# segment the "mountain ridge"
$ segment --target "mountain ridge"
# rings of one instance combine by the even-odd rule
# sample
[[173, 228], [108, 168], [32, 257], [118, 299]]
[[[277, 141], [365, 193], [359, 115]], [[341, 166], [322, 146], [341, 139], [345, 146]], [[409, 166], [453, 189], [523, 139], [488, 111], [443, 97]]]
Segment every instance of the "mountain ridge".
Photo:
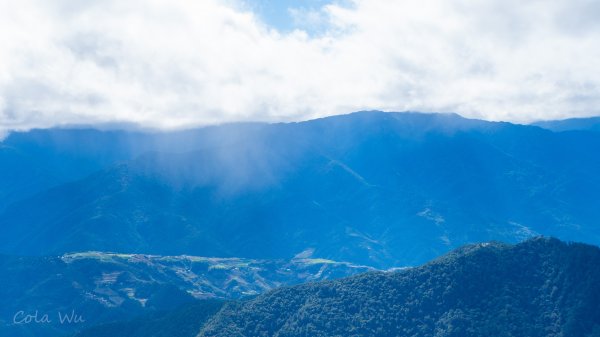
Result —
[[[600, 248], [592, 245], [563, 241], [550, 237], [536, 237], [517, 244], [490, 242], [467, 244], [420, 266], [391, 271], [372, 271], [340, 279], [280, 287], [254, 297], [227, 302], [217, 311], [212, 311], [208, 318], [202, 310], [196, 319], [187, 311], [176, 310], [156, 317], [141, 317], [135, 320], [102, 325], [81, 331], [76, 337], [124, 337], [133, 332], [135, 336], [156, 337], [176, 334], [181, 337], [204, 336], [218, 337], [279, 336], [328, 336], [444, 336], [469, 337], [492, 336], [597, 337], [600, 333]], [[165, 320], [181, 323], [179, 327]], [[163, 322], [157, 329], [156, 322]]]
[[395, 272], [372, 272], [344, 279], [277, 289], [245, 302], [228, 304], [205, 325], [198, 336], [392, 336], [406, 335], [415, 336], [582, 336], [600, 336], [600, 268], [600, 249], [594, 246], [575, 243], [565, 243], [552, 238], [536, 238], [516, 245], [491, 243], [466, 246], [422, 266]]
[[[140, 153], [130, 159], [93, 172], [85, 177], [38, 193], [33, 197], [12, 203], [0, 215], [0, 243], [4, 253], [41, 255], [90, 250], [177, 255], [183, 254], [259, 258], [290, 258], [307, 249], [315, 249], [319, 256], [383, 268], [418, 264], [467, 242], [497, 240], [515, 242], [537, 234], [553, 235], [569, 240], [600, 242], [600, 234], [592, 220], [600, 216], [594, 204], [598, 201], [600, 158], [592, 155], [600, 150], [600, 138], [590, 133], [556, 133], [536, 127], [465, 119], [455, 115], [365, 112], [298, 123], [276, 124], [238, 124], [160, 136], [172, 138], [163, 143], [157, 139], [133, 147]], [[183, 144], [174, 152], [164, 152], [174, 144]]]

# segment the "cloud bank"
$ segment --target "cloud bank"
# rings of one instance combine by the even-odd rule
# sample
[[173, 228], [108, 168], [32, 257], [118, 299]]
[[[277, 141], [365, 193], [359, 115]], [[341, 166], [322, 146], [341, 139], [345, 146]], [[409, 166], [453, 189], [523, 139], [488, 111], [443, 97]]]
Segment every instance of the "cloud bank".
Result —
[[[592, 0], [481, 0], [359, 0], [327, 5], [316, 11], [292, 12], [299, 29], [283, 33], [261, 21], [241, 0], [136, 0], [70, 1], [21, 0], [0, 2], [0, 130], [21, 129], [67, 124], [118, 122], [133, 122], [152, 127], [177, 127], [245, 120], [268, 121], [299, 120], [366, 109], [457, 112], [468, 117], [521, 122], [536, 120], [600, 114], [600, 2]], [[308, 32], [307, 26], [321, 26], [317, 33]]]

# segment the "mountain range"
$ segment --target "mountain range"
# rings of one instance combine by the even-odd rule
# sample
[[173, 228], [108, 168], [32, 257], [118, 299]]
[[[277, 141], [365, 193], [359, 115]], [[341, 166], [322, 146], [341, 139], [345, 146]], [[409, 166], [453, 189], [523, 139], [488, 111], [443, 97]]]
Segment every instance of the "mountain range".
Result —
[[[390, 113], [371, 111], [294, 123], [236, 123], [177, 131], [82, 128], [61, 128], [13, 132], [0, 145], [0, 336], [120, 336], [245, 336], [377, 336], [400, 335], [423, 336], [520, 336], [526, 330], [528, 336], [597, 336], [598, 290], [593, 284], [597, 281], [597, 248], [542, 238], [511, 245], [541, 235], [600, 245], [600, 156], [600, 136], [597, 118], [542, 122], [526, 125], [468, 119], [452, 114]], [[85, 322], [61, 322], [64, 315], [85, 318]], [[464, 247], [422, 266], [416, 267], [460, 247]], [[44, 322], [46, 312], [53, 322]]]
[[0, 250], [4, 254], [35, 256], [54, 255], [91, 250], [141, 254], [210, 256], [261, 259], [290, 259], [299, 254], [383, 268], [420, 264], [466, 243], [496, 240], [515, 242], [540, 234], [596, 244], [600, 243], [600, 194], [600, 134], [587, 130], [557, 132], [534, 126], [467, 119], [453, 114], [363, 112], [303, 122], [270, 124], [256, 123], [231, 124], [176, 132], [104, 131], [85, 129], [53, 129], [14, 133], [2, 142], [3, 170], [1, 177]]
[[437, 336], [476, 337], [485, 336], [596, 337], [600, 335], [600, 248], [590, 245], [562, 242], [555, 239], [539, 237], [514, 245], [495, 242], [474, 244], [464, 246], [422, 266], [387, 272], [370, 272], [347, 278], [279, 288], [253, 298], [224, 303], [215, 308], [213, 303], [198, 303], [191, 307], [184, 307], [157, 317], [102, 325], [80, 332], [77, 337], [133, 336], [156, 337], [162, 336], [205, 337], [314, 336], [318, 337], [349, 336]]

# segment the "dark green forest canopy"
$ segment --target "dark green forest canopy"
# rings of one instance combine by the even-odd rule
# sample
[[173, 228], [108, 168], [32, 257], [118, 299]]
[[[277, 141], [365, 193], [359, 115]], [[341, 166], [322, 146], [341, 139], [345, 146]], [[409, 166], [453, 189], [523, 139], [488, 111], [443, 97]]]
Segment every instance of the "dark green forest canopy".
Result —
[[394, 272], [374, 272], [339, 280], [281, 288], [245, 302], [228, 304], [204, 327], [199, 336], [358, 336], [600, 336], [600, 248], [581, 244], [567, 243], [547, 238], [536, 238], [517, 245], [491, 243], [466, 246], [420, 267]]

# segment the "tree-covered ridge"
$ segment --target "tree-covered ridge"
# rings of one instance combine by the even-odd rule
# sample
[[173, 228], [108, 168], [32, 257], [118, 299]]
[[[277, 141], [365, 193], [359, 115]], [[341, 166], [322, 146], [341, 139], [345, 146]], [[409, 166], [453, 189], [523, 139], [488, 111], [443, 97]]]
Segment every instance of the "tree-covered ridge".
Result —
[[229, 304], [204, 327], [199, 336], [393, 336], [600, 336], [600, 248], [581, 244], [565, 243], [555, 239], [537, 238], [515, 245], [492, 243], [466, 246], [420, 267], [394, 272], [373, 272], [341, 280], [316, 283], [278, 289], [245, 302]]

